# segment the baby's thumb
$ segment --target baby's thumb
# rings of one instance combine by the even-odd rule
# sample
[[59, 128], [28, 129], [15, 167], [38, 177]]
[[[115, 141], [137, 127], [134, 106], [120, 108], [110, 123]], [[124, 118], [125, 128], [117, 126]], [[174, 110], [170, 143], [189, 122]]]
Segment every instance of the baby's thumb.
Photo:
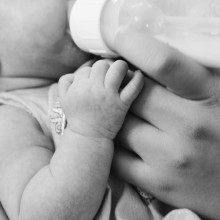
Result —
[[178, 209], [176, 210], [175, 210], [171, 212], [162, 219], [164, 220], [201, 220], [198, 216], [191, 211], [187, 209]]

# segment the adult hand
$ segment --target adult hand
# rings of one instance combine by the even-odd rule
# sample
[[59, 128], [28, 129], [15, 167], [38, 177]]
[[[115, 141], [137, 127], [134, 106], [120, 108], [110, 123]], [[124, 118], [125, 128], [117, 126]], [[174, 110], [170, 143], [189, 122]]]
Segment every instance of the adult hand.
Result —
[[220, 211], [219, 207], [220, 201], [220, 73], [216, 70], [206, 68], [177, 51], [147, 35], [143, 35], [131, 29], [125, 29], [118, 32], [115, 43], [115, 47], [120, 55], [140, 69], [146, 74], [144, 89], [132, 107], [132, 114], [128, 115], [124, 125], [118, 137], [121, 144], [117, 147], [114, 162], [115, 171], [125, 180], [132, 184], [136, 185], [149, 192], [156, 197], [164, 202], [172, 205], [176, 207], [182, 207], [189, 208], [203, 216], [213, 219], [220, 219]]

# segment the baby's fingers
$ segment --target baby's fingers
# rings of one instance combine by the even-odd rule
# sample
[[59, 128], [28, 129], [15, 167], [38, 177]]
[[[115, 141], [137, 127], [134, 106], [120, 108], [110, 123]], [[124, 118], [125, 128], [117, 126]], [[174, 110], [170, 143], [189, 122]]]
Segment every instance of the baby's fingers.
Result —
[[110, 65], [109, 64], [106, 60], [100, 60], [93, 64], [91, 71], [90, 78], [91, 79], [92, 79], [97, 82], [100, 81], [98, 82], [104, 83], [105, 77]]
[[121, 60], [117, 60], [111, 65], [107, 73], [105, 80], [105, 87], [106, 89], [114, 91], [114, 92], [118, 93], [119, 89], [121, 86], [122, 82], [128, 71], [128, 66], [126, 62]]
[[67, 74], [63, 76], [59, 79], [58, 85], [59, 95], [59, 96], [62, 100], [63, 98], [70, 86], [73, 82], [75, 75], [73, 74]]
[[123, 103], [127, 105], [129, 105], [135, 100], [142, 89], [144, 85], [144, 77], [141, 71], [135, 71], [132, 77], [128, 83], [122, 90], [120, 94], [120, 97]]

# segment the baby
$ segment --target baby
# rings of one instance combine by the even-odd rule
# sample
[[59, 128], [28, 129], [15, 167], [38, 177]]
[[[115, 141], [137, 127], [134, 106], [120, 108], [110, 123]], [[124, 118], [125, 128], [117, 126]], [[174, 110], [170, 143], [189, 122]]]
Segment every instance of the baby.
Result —
[[[1, 104], [0, 109], [1, 132], [0, 141], [0, 198], [1, 204], [0, 215], [1, 219], [21, 220], [48, 219], [58, 220], [67, 219], [94, 219], [102, 201], [105, 192], [114, 150], [114, 139], [122, 125], [128, 109], [143, 87], [143, 75], [139, 72], [130, 72], [126, 63], [120, 60], [110, 64], [106, 61], [99, 61], [90, 66], [85, 66], [79, 69], [72, 74], [65, 74], [74, 70], [91, 57], [75, 46], [68, 33], [67, 14], [68, 9], [75, 1], [47, 0], [32, 0], [10, 1], [0, 0], [0, 56], [1, 60], [0, 99]], [[55, 79], [62, 76], [58, 83], [54, 83]]]
[[[108, 63], [104, 61], [99, 61], [91, 67], [86, 67], [82, 68], [75, 73], [66, 75], [61, 78], [58, 84], [54, 84], [49, 90], [49, 103], [52, 103], [57, 91], [61, 106], [65, 114], [67, 123], [65, 130], [61, 131], [63, 133], [61, 137], [59, 136], [60, 132], [56, 129], [59, 140], [56, 141], [56, 135], [53, 131], [56, 149], [53, 155], [53, 142], [49, 140], [50, 135], [47, 134], [46, 128], [41, 126], [37, 120], [37, 108], [31, 102], [36, 102], [35, 98], [40, 98], [38, 93], [46, 89], [44, 88], [33, 90], [22, 91], [6, 94], [2, 93], [2, 99], [8, 99], [1, 108], [2, 114], [6, 115], [14, 113], [14, 117], [8, 118], [3, 121], [6, 130], [14, 133], [13, 129], [17, 128], [19, 131], [15, 133], [14, 150], [7, 154], [6, 158], [2, 159], [1, 174], [2, 179], [1, 184], [1, 198], [2, 204], [10, 220], [11, 219], [93, 219], [100, 205], [105, 191], [113, 154], [113, 140], [122, 125], [125, 116], [131, 104], [141, 90], [143, 83], [142, 77], [140, 73], [136, 73], [125, 87], [120, 89], [122, 81], [128, 70], [126, 64], [122, 61], [118, 61], [114, 63], [109, 67]], [[52, 109], [58, 114], [61, 109], [56, 102]], [[33, 93], [32, 97], [28, 95], [29, 91]], [[22, 139], [23, 144], [19, 143]], [[23, 110], [27, 107], [27, 111]], [[6, 141], [4, 136], [2, 139]]]
[[[83, 63], [91, 59], [90, 55], [79, 50], [71, 39], [68, 29], [67, 13], [76, 0], [65, 1], [61, 0], [16, 0], [12, 1], [0, 0], [0, 61], [1, 67], [0, 90], [0, 119], [1, 123], [0, 130], [0, 220], [13, 219], [27, 220], [42, 219], [94, 219], [98, 220], [121, 219], [126, 220], [153, 219], [152, 215], [133, 188], [127, 184], [111, 177], [107, 186], [107, 181], [114, 149], [113, 140], [121, 126], [127, 111], [133, 101], [140, 91], [144, 81], [140, 72], [133, 73], [128, 71], [127, 63], [119, 60], [111, 65], [105, 61], [99, 61], [92, 66], [88, 65], [78, 69]], [[113, 188], [112, 180], [119, 184]], [[135, 169], [135, 173], [143, 175], [140, 171]], [[57, 85], [56, 80], [61, 77]], [[136, 164], [131, 160], [130, 164]], [[123, 167], [127, 173], [127, 167]], [[72, 72], [75, 74], [66, 74]]]

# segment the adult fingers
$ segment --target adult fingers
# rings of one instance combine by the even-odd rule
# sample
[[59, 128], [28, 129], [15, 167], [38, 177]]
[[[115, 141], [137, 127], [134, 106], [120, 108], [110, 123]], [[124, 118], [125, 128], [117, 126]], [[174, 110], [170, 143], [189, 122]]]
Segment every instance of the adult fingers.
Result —
[[[134, 114], [143, 119], [149, 122], [156, 127], [161, 130], [172, 132], [172, 131], [177, 132], [178, 130], [179, 120], [185, 116], [186, 112], [185, 106], [189, 101], [178, 96], [174, 94], [162, 86], [156, 83], [152, 80], [146, 77], [145, 78], [145, 83], [144, 87], [132, 106], [131, 110]], [[188, 104], [188, 109], [190, 106]]]
[[211, 76], [211, 72], [207, 69], [202, 66], [191, 59], [185, 56], [181, 53], [165, 44], [155, 39], [148, 34], [143, 32], [139, 32], [129, 27], [121, 29], [117, 32], [115, 40], [115, 47], [117, 51], [120, 55], [154, 79], [166, 87], [168, 87], [176, 93], [186, 98], [197, 99], [201, 99], [210, 95], [210, 88], [211, 84], [210, 80]]
[[150, 164], [159, 162], [158, 165], [160, 164], [160, 161], [164, 161], [165, 157], [169, 158], [170, 151], [174, 150], [170, 148], [173, 146], [169, 144], [170, 140], [169, 136], [164, 132], [156, 128], [144, 121], [139, 118], [129, 114], [126, 118], [124, 124], [117, 137], [117, 142], [116, 142], [119, 147], [123, 147], [134, 153], [144, 160], [146, 163]]
[[154, 190], [157, 182], [160, 181], [156, 171], [153, 171], [150, 166], [149, 166], [145, 163], [139, 158], [130, 152], [122, 148], [117, 148], [116, 146], [113, 161], [113, 172], [118, 176], [127, 182], [144, 189], [151, 193], [155, 194]]

